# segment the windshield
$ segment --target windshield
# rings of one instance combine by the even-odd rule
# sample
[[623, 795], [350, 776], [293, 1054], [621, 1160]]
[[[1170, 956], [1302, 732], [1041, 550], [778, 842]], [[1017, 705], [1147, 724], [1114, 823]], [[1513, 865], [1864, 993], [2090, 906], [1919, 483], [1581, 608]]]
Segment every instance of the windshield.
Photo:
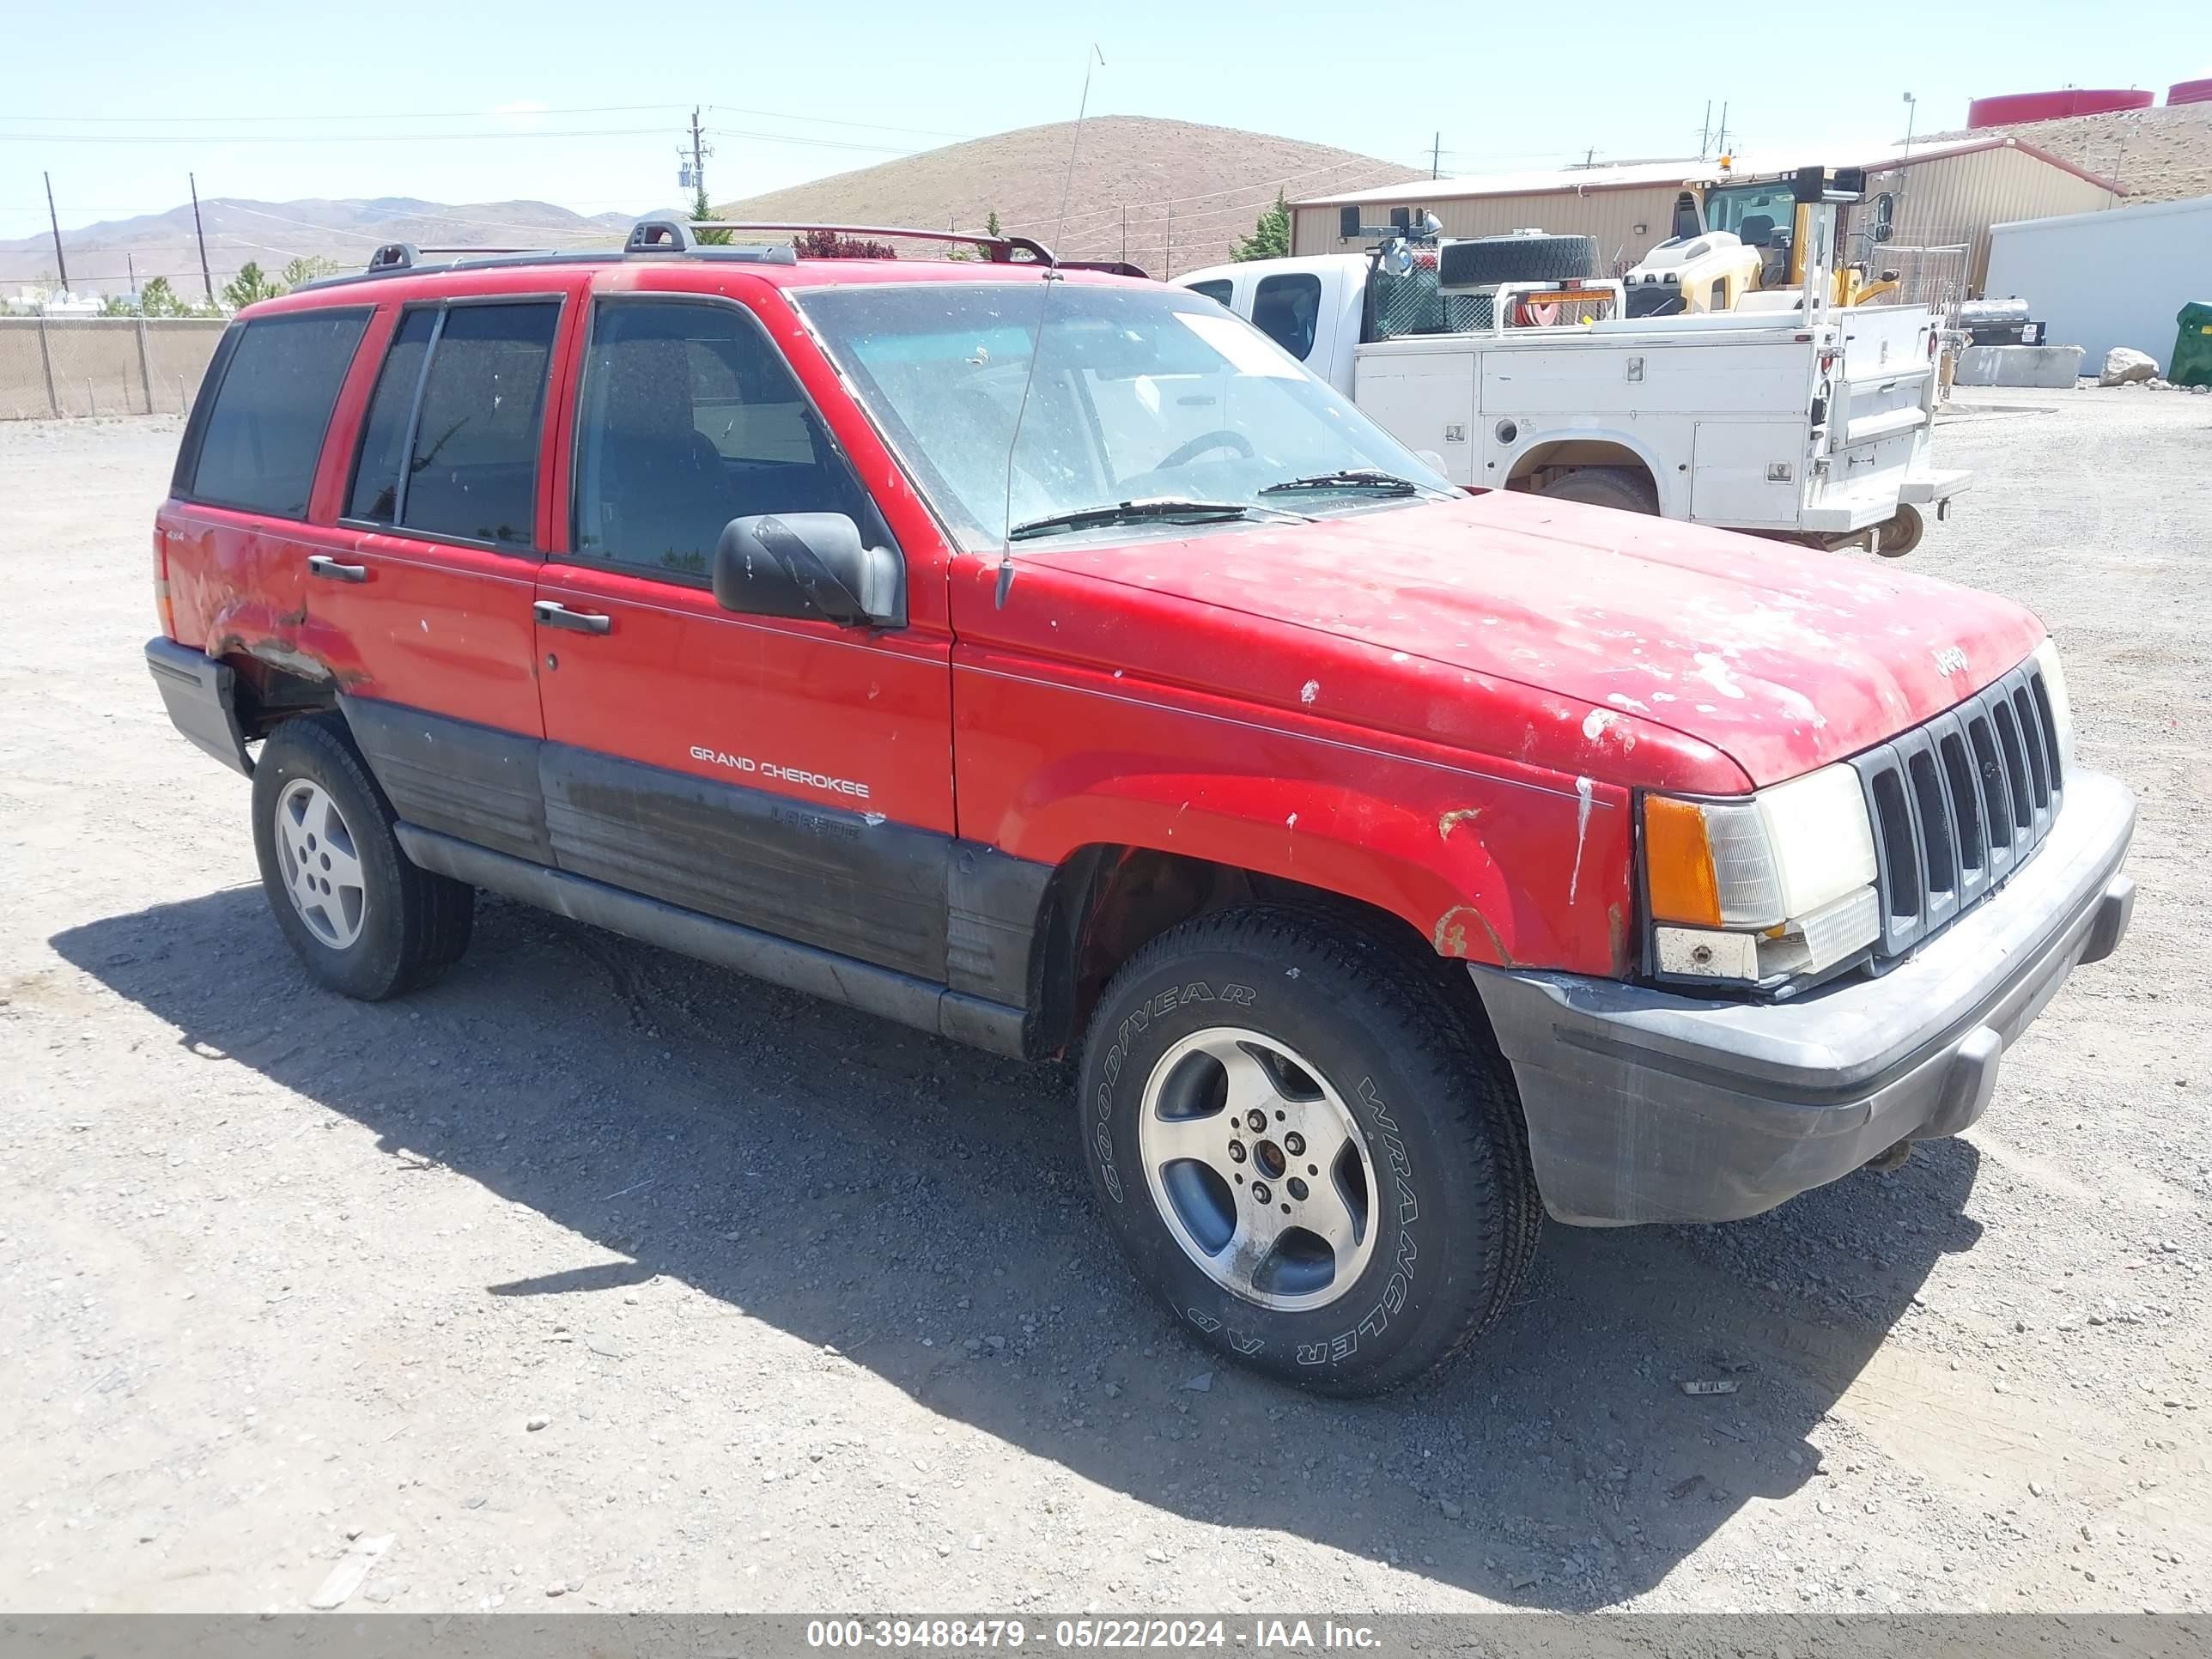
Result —
[[[976, 551], [1000, 548], [1011, 525], [1037, 534], [1076, 534], [1101, 528], [1096, 521], [1047, 524], [1092, 509], [1164, 498], [1310, 515], [1388, 508], [1450, 488], [1445, 481], [1264, 337], [1208, 298], [1183, 290], [1057, 282], [1027, 284], [912, 284], [819, 289], [795, 296], [830, 353], [964, 545]], [[1012, 463], [1010, 514], [1008, 451], [1043, 308], [1047, 325]], [[1382, 488], [1375, 473], [1413, 482], [1415, 489]], [[1263, 493], [1291, 481], [1305, 481], [1296, 495]]]
[[1794, 232], [1796, 204], [1793, 183], [1785, 180], [1735, 186], [1708, 191], [1705, 200], [1705, 218], [1708, 229], [1735, 233], [1746, 244], [1756, 246], [1771, 246], [1770, 239], [1777, 230], [1787, 236]]

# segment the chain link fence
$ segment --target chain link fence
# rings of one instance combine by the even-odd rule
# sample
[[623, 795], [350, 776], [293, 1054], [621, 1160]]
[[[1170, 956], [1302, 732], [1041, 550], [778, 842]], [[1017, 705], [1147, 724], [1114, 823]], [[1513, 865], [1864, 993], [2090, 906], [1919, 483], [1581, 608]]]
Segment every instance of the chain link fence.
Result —
[[51, 318], [0, 318], [0, 420], [185, 412], [226, 324], [218, 319]]

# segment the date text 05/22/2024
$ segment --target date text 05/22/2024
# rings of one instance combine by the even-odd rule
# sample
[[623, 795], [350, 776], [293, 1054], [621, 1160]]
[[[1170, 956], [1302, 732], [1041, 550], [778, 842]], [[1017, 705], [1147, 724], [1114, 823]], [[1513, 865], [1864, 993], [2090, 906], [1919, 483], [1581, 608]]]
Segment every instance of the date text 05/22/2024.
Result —
[[939, 1650], [1017, 1649], [1173, 1650], [1240, 1648], [1261, 1651], [1362, 1651], [1380, 1645], [1372, 1626], [1322, 1620], [1265, 1618], [1233, 1623], [1225, 1620], [1088, 1617], [1029, 1624], [1012, 1619], [811, 1620], [805, 1632], [807, 1646], [814, 1649]]

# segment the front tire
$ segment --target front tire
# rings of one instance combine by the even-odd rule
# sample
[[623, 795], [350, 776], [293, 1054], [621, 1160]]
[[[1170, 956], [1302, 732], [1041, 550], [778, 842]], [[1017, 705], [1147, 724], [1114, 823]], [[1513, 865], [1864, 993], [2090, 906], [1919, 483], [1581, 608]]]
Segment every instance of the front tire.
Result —
[[314, 978], [328, 988], [359, 1000], [378, 1001], [431, 983], [465, 951], [472, 927], [473, 888], [421, 869], [407, 860], [393, 833], [394, 812], [335, 716], [289, 720], [268, 738], [254, 768], [252, 801], [254, 836], [265, 895], [279, 927]]
[[1206, 916], [1172, 929], [1139, 951], [1108, 986], [1091, 1024], [1079, 1091], [1085, 1153], [1107, 1220], [1139, 1274], [1188, 1328], [1224, 1357], [1303, 1388], [1344, 1396], [1380, 1393], [1430, 1370], [1497, 1322], [1533, 1254], [1540, 1219], [1520, 1109], [1502, 1061], [1480, 1042], [1434, 963], [1329, 918], [1256, 908]]

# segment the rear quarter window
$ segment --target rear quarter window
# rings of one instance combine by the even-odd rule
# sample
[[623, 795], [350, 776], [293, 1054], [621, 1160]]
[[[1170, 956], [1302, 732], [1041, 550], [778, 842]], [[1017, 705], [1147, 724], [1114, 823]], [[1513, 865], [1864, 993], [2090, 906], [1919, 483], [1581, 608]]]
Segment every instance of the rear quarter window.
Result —
[[288, 519], [304, 519], [318, 460], [341, 386], [367, 325], [368, 309], [315, 310], [256, 319], [236, 325], [211, 394], [193, 413], [173, 485], [177, 495], [196, 501]]

